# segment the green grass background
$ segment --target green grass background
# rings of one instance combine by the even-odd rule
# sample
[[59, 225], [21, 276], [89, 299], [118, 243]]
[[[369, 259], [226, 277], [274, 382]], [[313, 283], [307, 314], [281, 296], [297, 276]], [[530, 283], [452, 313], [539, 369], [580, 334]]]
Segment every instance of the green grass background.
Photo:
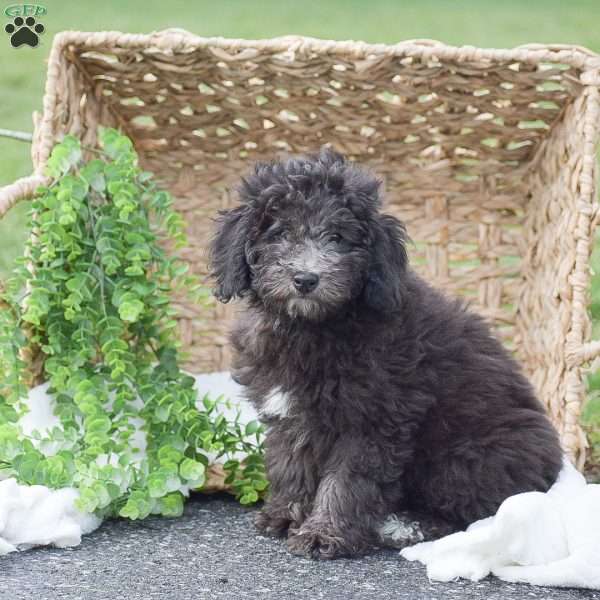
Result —
[[[53, 35], [62, 30], [73, 29], [86, 31], [113, 30], [132, 32], [148, 32], [169, 27], [185, 28], [198, 35], [255, 38], [289, 34], [300, 34], [331, 39], [361, 39], [366, 41], [391, 43], [405, 39], [430, 38], [457, 45], [467, 44], [484, 47], [511, 47], [527, 43], [566, 43], [582, 45], [600, 53], [600, 0], [261, 0], [172, 0], [168, 1], [132, 0], [87, 0], [83, 1], [48, 0], [39, 2], [49, 10], [41, 20], [46, 29], [41, 45], [34, 49], [27, 47], [11, 48], [7, 34], [0, 33], [0, 82], [0, 128], [32, 131], [31, 112], [41, 108], [45, 74], [45, 64]], [[21, 254], [26, 233], [24, 227], [26, 206], [23, 202], [0, 221], [0, 278], [6, 275], [15, 257]], [[0, 137], [0, 186], [31, 172], [28, 144]], [[600, 337], [600, 282], [596, 277], [592, 289], [592, 308], [596, 337]], [[596, 252], [591, 263], [600, 273], [600, 252]], [[600, 389], [600, 375], [591, 378], [592, 388]], [[600, 401], [598, 409], [600, 424]]]
[[[25, 46], [15, 49], [10, 46], [7, 34], [0, 32], [0, 75], [0, 128], [32, 131], [31, 112], [41, 109], [45, 75], [45, 64], [53, 35], [62, 30], [73, 29], [86, 31], [113, 30], [132, 32], [148, 32], [169, 27], [181, 27], [199, 35], [255, 38], [289, 34], [301, 34], [332, 39], [361, 39], [373, 42], [396, 42], [404, 39], [433, 38], [452, 44], [468, 44], [486, 47], [509, 47], [532, 42], [579, 44], [600, 52], [600, 0], [407, 0], [169, 0], [87, 0], [83, 1], [48, 0], [40, 2], [49, 12], [40, 20], [46, 28], [41, 45], [34, 49]], [[25, 205], [20, 205], [0, 222], [0, 277], [5, 276], [15, 256], [21, 253], [25, 237], [24, 224]], [[0, 186], [31, 172], [28, 144], [0, 137]]]

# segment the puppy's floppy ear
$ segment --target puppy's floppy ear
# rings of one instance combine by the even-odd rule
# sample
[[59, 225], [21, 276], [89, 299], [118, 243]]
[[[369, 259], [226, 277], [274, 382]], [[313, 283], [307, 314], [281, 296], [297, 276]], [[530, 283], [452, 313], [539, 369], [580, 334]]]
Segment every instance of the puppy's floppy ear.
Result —
[[404, 225], [397, 219], [389, 215], [383, 215], [377, 214], [370, 227], [371, 239], [369, 263], [367, 279], [363, 293], [364, 299], [369, 306], [381, 312], [388, 312], [397, 310], [401, 307], [407, 262], [407, 255], [405, 246], [406, 234]]
[[246, 255], [246, 248], [250, 231], [251, 207], [245, 204], [226, 212], [221, 212], [216, 220], [217, 230], [211, 244], [210, 253], [211, 274], [217, 282], [213, 294], [222, 302], [227, 302], [233, 297], [241, 297], [250, 287], [251, 274]]

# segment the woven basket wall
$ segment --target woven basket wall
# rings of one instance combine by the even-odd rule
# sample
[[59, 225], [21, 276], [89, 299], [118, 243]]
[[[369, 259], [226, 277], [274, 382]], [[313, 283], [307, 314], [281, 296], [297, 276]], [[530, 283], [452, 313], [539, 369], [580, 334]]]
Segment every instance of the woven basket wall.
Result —
[[[118, 126], [133, 139], [145, 168], [154, 172], [177, 198], [177, 207], [187, 219], [190, 244], [183, 254], [197, 273], [206, 274], [206, 248], [216, 211], [235, 204], [231, 188], [254, 160], [318, 149], [325, 142], [372, 168], [383, 178], [388, 211], [403, 219], [414, 242], [411, 263], [433, 284], [471, 299], [474, 308], [489, 319], [507, 346], [515, 351], [559, 430], [566, 450], [582, 464], [586, 442], [578, 423], [585, 392], [584, 366], [600, 352], [599, 342], [589, 342], [590, 326], [587, 314], [590, 254], [597, 214], [594, 183], [595, 148], [598, 137], [600, 58], [587, 50], [573, 47], [526, 46], [508, 51], [448, 47], [433, 41], [412, 41], [390, 46], [350, 42], [331, 42], [297, 37], [254, 41], [199, 38], [177, 29], [148, 35], [68, 32], [56, 36], [50, 56], [42, 117], [37, 119], [33, 153], [35, 173], [0, 191], [0, 216], [20, 198], [28, 197], [43, 179], [43, 167], [53, 144], [68, 132], [82, 137], [85, 143], [93, 146], [98, 124]], [[207, 309], [178, 301], [180, 333], [191, 358], [186, 367], [196, 372], [227, 369], [229, 358], [226, 333], [231, 310], [213, 303]]]

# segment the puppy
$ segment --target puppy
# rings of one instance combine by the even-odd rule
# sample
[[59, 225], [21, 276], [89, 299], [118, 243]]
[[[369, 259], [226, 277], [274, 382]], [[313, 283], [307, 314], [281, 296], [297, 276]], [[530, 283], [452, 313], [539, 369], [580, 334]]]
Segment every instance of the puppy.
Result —
[[[219, 215], [211, 250], [212, 274], [216, 281], [215, 295], [223, 302], [244, 296], [246, 308], [231, 334], [235, 355], [232, 372], [267, 425], [266, 461], [271, 493], [255, 524], [264, 533], [287, 537], [289, 550], [317, 559], [360, 554], [378, 541], [378, 532], [388, 514], [412, 510], [437, 524], [433, 531], [448, 533], [494, 513], [505, 498], [517, 493], [550, 488], [561, 468], [562, 454], [556, 433], [515, 361], [494, 337], [482, 319], [429, 286], [408, 266], [405, 227], [394, 217], [380, 213], [379, 180], [328, 149], [317, 155], [259, 164], [240, 186], [240, 206]], [[416, 541], [412, 527], [405, 527], [408, 542]]]

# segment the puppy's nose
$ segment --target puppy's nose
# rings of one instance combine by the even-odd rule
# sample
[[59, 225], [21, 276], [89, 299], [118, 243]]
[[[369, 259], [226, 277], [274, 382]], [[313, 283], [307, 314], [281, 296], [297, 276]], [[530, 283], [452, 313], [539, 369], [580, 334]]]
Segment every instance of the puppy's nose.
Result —
[[293, 279], [295, 288], [301, 293], [306, 294], [310, 292], [316, 288], [319, 282], [319, 277], [316, 273], [308, 272], [298, 272], [294, 274]]

